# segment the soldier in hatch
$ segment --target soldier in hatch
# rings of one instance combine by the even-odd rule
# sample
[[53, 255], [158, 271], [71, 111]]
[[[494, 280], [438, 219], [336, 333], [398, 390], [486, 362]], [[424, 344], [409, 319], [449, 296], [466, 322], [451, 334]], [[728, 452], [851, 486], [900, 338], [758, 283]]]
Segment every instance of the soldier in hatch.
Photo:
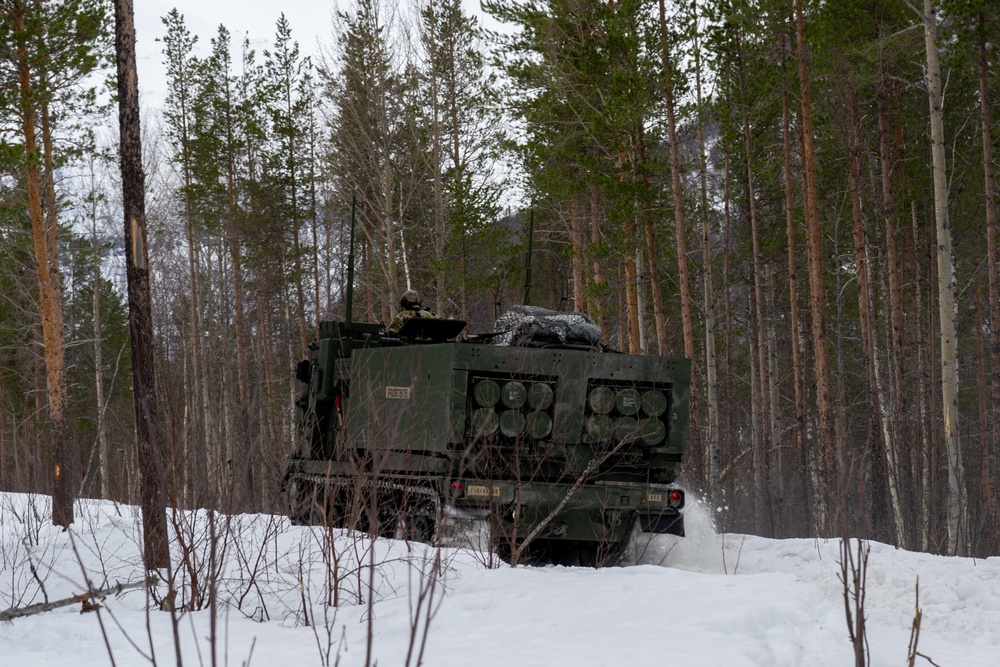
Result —
[[419, 294], [413, 290], [408, 290], [402, 294], [400, 301], [400, 311], [394, 318], [386, 330], [386, 335], [392, 337], [396, 337], [405, 322], [413, 317], [418, 317], [435, 318], [436, 316], [428, 309], [421, 307]]

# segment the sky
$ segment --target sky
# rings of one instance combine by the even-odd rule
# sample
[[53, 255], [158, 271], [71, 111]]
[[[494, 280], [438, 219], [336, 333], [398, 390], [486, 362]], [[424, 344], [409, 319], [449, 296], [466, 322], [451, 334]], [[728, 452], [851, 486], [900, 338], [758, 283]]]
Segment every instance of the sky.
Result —
[[[215, 524], [232, 529], [219, 545], [225, 564], [219, 576], [220, 611], [217, 618], [216, 665], [299, 667], [332, 664], [351, 667], [365, 665], [371, 636], [371, 660], [386, 667], [405, 666], [412, 645], [411, 666], [422, 647], [425, 666], [537, 667], [843, 667], [854, 664], [845, 618], [838, 540], [772, 539], [716, 531], [703, 504], [689, 503], [685, 516], [688, 537], [639, 535], [628, 566], [597, 569], [576, 567], [488, 567], [484, 553], [461, 549], [441, 550], [442, 576], [432, 596], [426, 584], [435, 552], [423, 545], [334, 531], [332, 548], [321, 528], [290, 526], [285, 517], [260, 515], [220, 516]], [[870, 543], [865, 604], [871, 667], [905, 666], [918, 591], [922, 617], [917, 650], [941, 667], [995, 667], [1000, 664], [1000, 559], [947, 558]], [[134, 507], [84, 499], [76, 504], [76, 521], [68, 534], [48, 524], [48, 497], [0, 493], [0, 609], [68, 597], [85, 590], [84, 576], [96, 586], [142, 581], [138, 522]], [[19, 667], [112, 665], [127, 667], [153, 664], [173, 665], [178, 650], [184, 665], [212, 665], [211, 613], [207, 610], [178, 613], [176, 632], [168, 613], [149, 607], [141, 589], [106, 597], [98, 613], [82, 613], [80, 604], [0, 623], [0, 664]], [[200, 540], [191, 553], [197, 566], [207, 563], [204, 514], [179, 513], [178, 522]], [[323, 606], [333, 570], [330, 554], [337, 554], [338, 607]], [[174, 568], [180, 568], [181, 550], [173, 543]]]
[[235, 54], [245, 35], [249, 37], [251, 45], [259, 53], [270, 44], [275, 32], [275, 25], [282, 11], [289, 21], [294, 39], [298, 41], [303, 55], [314, 55], [319, 38], [328, 41], [332, 31], [331, 17], [338, 0], [287, 0], [283, 2], [259, 0], [134, 0], [138, 78], [144, 105], [159, 106], [165, 91], [165, 69], [162, 63], [162, 43], [155, 41], [164, 35], [165, 29], [160, 18], [176, 7], [184, 17], [189, 31], [200, 38], [195, 50], [200, 49], [200, 55], [207, 55], [211, 40], [221, 23], [231, 32]]
[[[244, 37], [248, 35], [252, 47], [259, 53], [270, 44], [275, 32], [275, 25], [281, 13], [285, 14], [292, 30], [293, 39], [299, 42], [302, 55], [317, 55], [319, 41], [329, 43], [333, 34], [332, 21], [333, 12], [339, 7], [346, 9], [351, 6], [350, 0], [287, 0], [280, 2], [261, 0], [134, 0], [139, 85], [142, 103], [146, 107], [159, 108], [165, 95], [165, 68], [162, 63], [162, 43], [155, 41], [166, 33], [160, 18], [176, 7], [184, 17], [189, 31], [199, 37], [196, 52], [206, 56], [210, 48], [210, 39], [214, 37], [220, 24], [225, 25], [232, 35], [232, 43], [235, 55]], [[482, 15], [478, 0], [462, 0], [467, 13], [474, 13], [489, 25], [498, 25]], [[391, 3], [397, 0], [384, 0]]]

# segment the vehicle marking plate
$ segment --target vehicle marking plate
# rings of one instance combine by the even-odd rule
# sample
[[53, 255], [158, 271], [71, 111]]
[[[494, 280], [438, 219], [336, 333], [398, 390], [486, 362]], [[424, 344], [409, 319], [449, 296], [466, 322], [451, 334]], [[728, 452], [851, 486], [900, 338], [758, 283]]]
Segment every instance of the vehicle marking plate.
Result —
[[385, 391], [385, 397], [388, 399], [394, 399], [403, 400], [411, 398], [411, 387], [386, 386]]
[[501, 491], [499, 486], [471, 485], [466, 487], [465, 491], [467, 496], [483, 496], [487, 497], [494, 496], [500, 496]]

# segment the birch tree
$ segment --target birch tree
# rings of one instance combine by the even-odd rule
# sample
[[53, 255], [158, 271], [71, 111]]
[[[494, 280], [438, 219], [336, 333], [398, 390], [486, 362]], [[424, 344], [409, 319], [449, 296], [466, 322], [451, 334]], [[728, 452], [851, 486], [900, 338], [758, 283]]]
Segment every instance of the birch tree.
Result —
[[943, 433], [948, 476], [947, 483], [947, 549], [950, 554], [965, 555], [968, 550], [967, 500], [960, 438], [958, 394], [959, 387], [958, 342], [955, 322], [957, 311], [951, 230], [948, 213], [948, 189], [940, 58], [937, 45], [938, 33], [937, 10], [932, 0], [923, 0], [923, 19], [926, 53], [926, 77], [931, 135], [934, 211], [936, 235], [940, 340], [940, 361]]

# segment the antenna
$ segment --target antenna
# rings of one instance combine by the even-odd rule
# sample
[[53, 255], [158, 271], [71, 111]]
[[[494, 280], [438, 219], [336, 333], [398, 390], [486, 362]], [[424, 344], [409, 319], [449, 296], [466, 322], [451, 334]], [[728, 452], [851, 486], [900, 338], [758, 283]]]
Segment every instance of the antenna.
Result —
[[531, 267], [532, 254], [533, 226], [534, 218], [534, 210], [532, 209], [529, 217], [528, 246], [525, 261], [525, 285], [523, 305], [529, 305], [531, 286], [532, 265]]
[[352, 321], [353, 297], [354, 259], [354, 244], [355, 226], [356, 204], [356, 195], [352, 195], [350, 236], [347, 275], [345, 321], [349, 326]]

